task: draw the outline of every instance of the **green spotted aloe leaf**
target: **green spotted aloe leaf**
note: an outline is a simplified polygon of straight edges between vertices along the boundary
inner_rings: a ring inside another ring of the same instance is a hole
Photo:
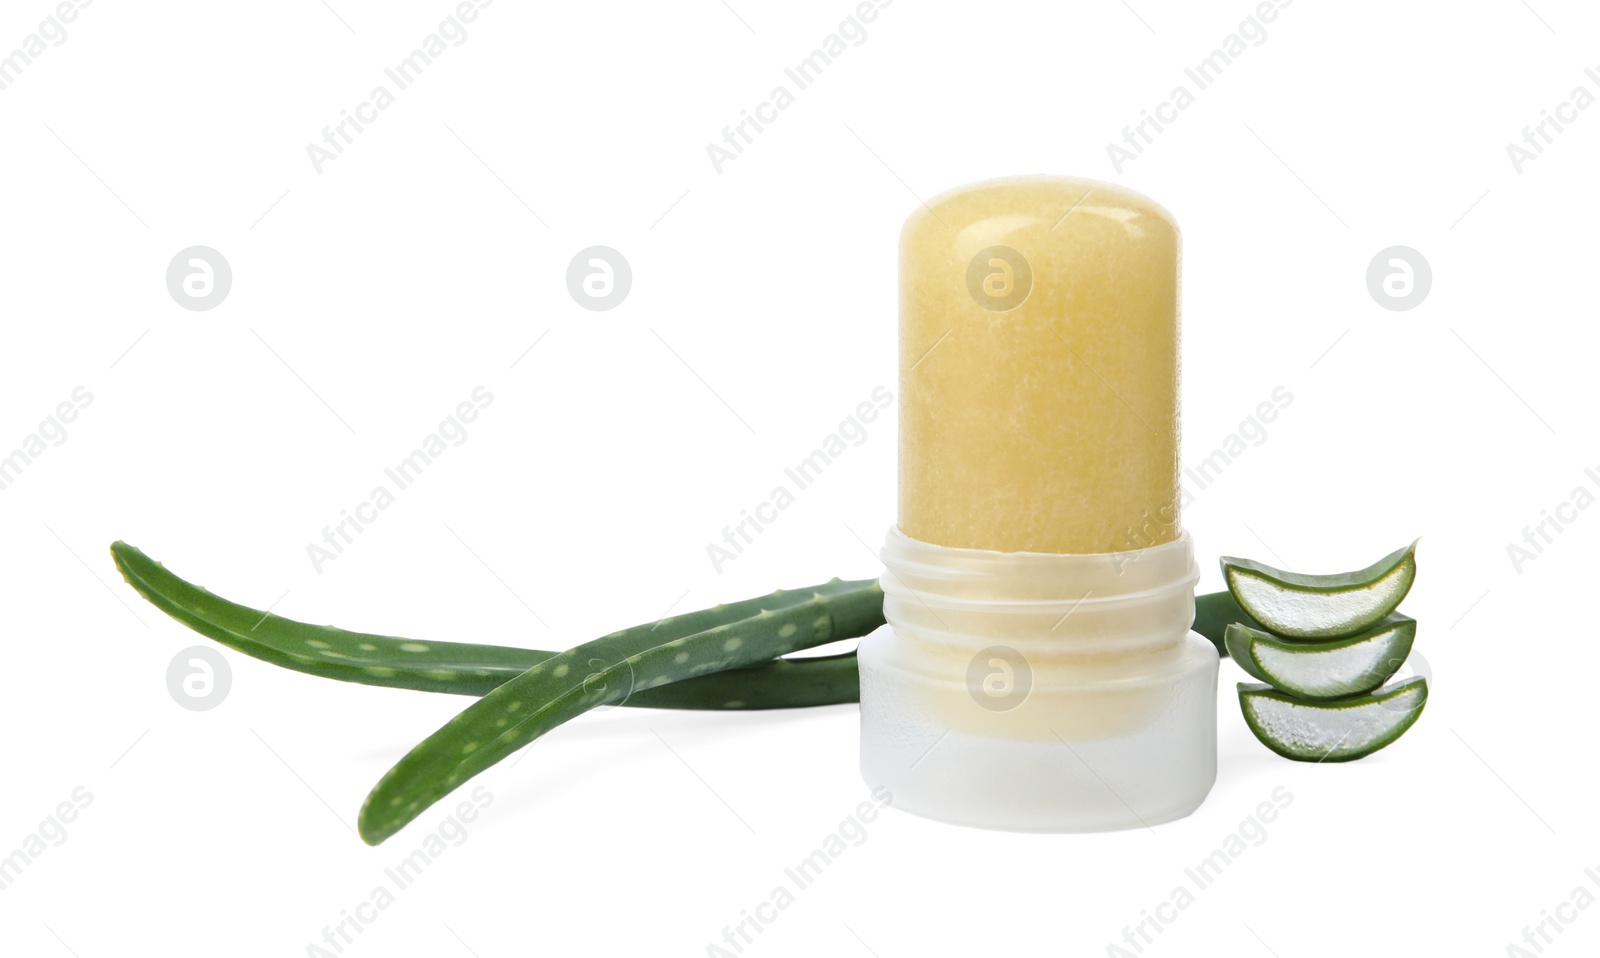
[[[608,635],[554,656],[488,693],[410,751],[377,784],[362,807],[358,821],[360,834],[367,843],[378,845],[450,792],[552,729],[593,708],[623,702],[636,690],[650,690],[691,678],[751,664],[857,633],[881,614],[882,594],[876,587],[835,581],[805,594],[788,591],[758,600],[748,617],[736,621],[708,623],[700,612]]]
[[[557,653],[503,646],[414,639],[352,631],[296,621],[228,601],[176,575],[132,545],[118,541],[110,547],[114,561],[125,580],[151,604],[193,630],[239,652],[288,669],[335,680],[381,687],[481,696]],[[859,679],[854,652],[836,655],[771,661],[706,675],[660,688],[635,691],[624,704],[630,707],[677,709],[758,709],[800,707],[853,702],[859,699]],[[760,604],[724,606],[701,620],[701,624],[743,618]],[[857,638],[882,624],[881,616],[859,622]],[[875,582],[863,579],[846,585],[877,594]]]

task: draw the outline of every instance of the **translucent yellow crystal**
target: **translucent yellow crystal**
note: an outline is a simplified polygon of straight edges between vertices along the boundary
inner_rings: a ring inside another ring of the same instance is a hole
[[[1114,185],[1073,178],[1038,176],[982,182],[939,196],[909,218],[901,237],[901,422],[899,527],[907,536],[937,545],[1008,552],[1097,553],[1143,548],[1173,540],[1179,531],[1177,442],[1179,234],[1171,215],[1146,197]]]

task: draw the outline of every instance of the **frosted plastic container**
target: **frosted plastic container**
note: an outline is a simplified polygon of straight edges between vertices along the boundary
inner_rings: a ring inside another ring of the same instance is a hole
[[[1197,571],[1188,534],[1147,549],[1086,555],[1000,552],[945,547],[917,541],[892,528],[883,550],[886,624],[860,642],[862,773],[868,785],[888,788],[895,807],[933,819],[985,828],[1040,832],[1086,832],[1146,827],[1187,815],[1201,804],[1215,781],[1217,650],[1192,630]]]

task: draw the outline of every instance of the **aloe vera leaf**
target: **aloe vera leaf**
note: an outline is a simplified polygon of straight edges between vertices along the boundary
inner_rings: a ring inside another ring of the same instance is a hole
[[[371,686],[477,696],[483,695],[555,653],[500,646],[409,639],[307,624],[233,603],[179,577],[135,547],[119,541],[110,549],[121,575],[152,604],[195,631],[243,654],[306,674]],[[701,676],[659,688],[639,691],[627,699],[626,706],[671,709],[751,710],[849,703],[859,701],[859,677],[854,651],[831,656],[782,659]],[[1235,621],[1258,626],[1238,605],[1229,591],[1198,595],[1193,629],[1213,642],[1224,656],[1225,627]],[[861,636],[884,624],[880,613],[859,626]],[[856,584],[870,589],[870,580]]]
[[[1370,628],[1394,611],[1410,589],[1416,574],[1415,541],[1363,569],[1352,572],[1324,575],[1310,575],[1284,571],[1250,560],[1222,556],[1220,561],[1225,582],[1241,608],[1274,635],[1290,638],[1330,639],[1350,636]]]
[[[555,656],[487,694],[415,747],[381,778],[363,805],[358,820],[360,834],[370,845],[382,842],[451,791],[555,727],[595,707],[624,701],[634,688],[646,689],[761,661],[857,633],[881,615],[881,594],[875,585],[863,590],[858,583],[833,583],[816,589],[805,601],[794,603],[791,592],[764,599],[767,607],[741,621],[721,623],[664,641],[658,629],[642,626],[603,637]]]
[[[1373,691],[1389,679],[1409,656],[1416,633],[1416,620],[1395,612],[1371,629],[1348,638],[1317,642],[1281,640],[1268,633],[1238,624],[1229,625],[1224,638],[1231,657],[1252,676],[1287,693],[1311,700],[1336,699]]]
[[[1262,743],[1278,754],[1293,760],[1313,762],[1343,762],[1361,758],[1390,745],[1414,724],[1425,706],[1428,692],[1426,678],[1418,676],[1374,692],[1329,702],[1309,702],[1265,685],[1238,683],[1238,695],[1246,723]]]
[[[332,679],[382,687],[481,696],[557,653],[500,646],[418,640],[357,632],[299,622],[227,601],[177,576],[133,546],[118,541],[110,549],[122,577],[153,605],[193,630],[241,653],[293,670]],[[776,660],[635,693],[625,704],[640,707],[679,709],[759,709],[810,706],[858,701],[859,679],[853,653],[792,661]],[[728,619],[743,617],[754,605],[721,608]],[[871,580],[846,584],[877,593]],[[861,635],[882,624],[881,617],[876,624],[862,624]],[[810,590],[798,590],[796,596],[810,596]]]

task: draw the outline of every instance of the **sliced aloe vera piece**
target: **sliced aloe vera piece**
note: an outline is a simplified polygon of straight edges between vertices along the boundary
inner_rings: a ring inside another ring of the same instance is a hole
[[[1374,692],[1330,702],[1309,702],[1265,685],[1239,683],[1238,693],[1244,718],[1258,739],[1272,751],[1292,760],[1314,762],[1342,762],[1362,758],[1391,744],[1415,723],[1427,701],[1427,678],[1418,676]]]
[[[1411,587],[1416,575],[1414,542],[1355,572],[1322,575],[1311,575],[1284,571],[1250,560],[1228,557],[1220,559],[1225,582],[1242,609],[1277,637],[1324,639],[1348,637],[1372,627],[1394,611]]]
[[[1320,700],[1335,699],[1369,692],[1385,683],[1408,658],[1415,636],[1416,620],[1395,612],[1373,628],[1348,638],[1315,642],[1281,640],[1270,634],[1238,623],[1228,625],[1224,640],[1229,654],[1248,674],[1285,692],[1305,698]]]

